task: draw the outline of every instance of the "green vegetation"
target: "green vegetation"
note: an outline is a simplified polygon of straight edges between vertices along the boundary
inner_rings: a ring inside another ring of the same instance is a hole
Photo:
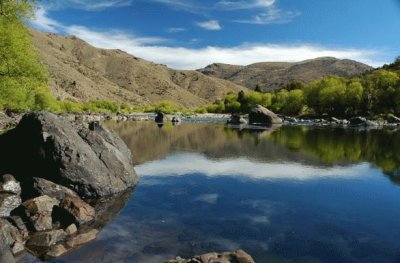
[[[14,0],[0,0],[0,109],[8,109],[16,111],[23,111],[29,109],[35,109],[58,110],[58,105],[55,99],[51,95],[47,85],[48,79],[48,74],[44,67],[40,62],[34,49],[31,38],[25,25],[25,19],[31,16],[33,5],[32,1]]]
[[[400,71],[395,69],[400,69],[400,59],[396,59],[396,61],[392,64],[357,77],[347,78],[329,76],[306,85],[298,81],[294,81],[279,90],[263,93],[255,91],[244,94],[244,91],[238,94],[228,93],[224,100],[216,101],[215,103],[204,108],[205,111],[211,112],[228,113],[247,113],[249,108],[257,104],[259,104],[281,114],[290,115],[306,115],[317,116],[326,115],[343,117],[356,115],[375,116],[381,114],[400,114]]]

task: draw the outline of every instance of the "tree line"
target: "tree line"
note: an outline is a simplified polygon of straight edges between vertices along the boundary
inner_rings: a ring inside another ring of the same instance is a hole
[[[247,113],[252,106],[259,104],[281,114],[293,116],[304,115],[313,115],[318,116],[325,115],[342,117],[359,115],[370,116],[375,116],[381,114],[400,114],[400,75],[398,69],[400,65],[400,60],[398,57],[394,63],[372,71],[359,76],[346,78],[335,76],[329,76],[306,85],[298,81],[293,81],[287,85],[278,90],[263,93],[259,90],[246,93],[242,91],[237,94],[233,93],[227,94],[225,98],[199,110],[201,111],[215,112],[224,113]]]

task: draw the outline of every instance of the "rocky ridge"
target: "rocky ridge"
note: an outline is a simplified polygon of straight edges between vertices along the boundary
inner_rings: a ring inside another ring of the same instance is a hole
[[[357,75],[372,70],[372,67],[356,61],[345,59],[342,60],[330,57],[323,57],[294,63],[284,62],[262,62],[244,66],[233,65],[218,63],[211,64],[204,68],[197,70],[205,75],[231,81],[239,85],[245,86],[250,89],[255,89],[257,84],[263,91],[278,89],[295,80],[300,81],[306,84],[324,77],[330,75],[345,77]]]

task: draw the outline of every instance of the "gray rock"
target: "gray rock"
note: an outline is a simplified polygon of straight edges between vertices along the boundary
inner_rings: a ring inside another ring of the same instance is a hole
[[[246,119],[245,119],[238,114],[232,114],[231,118],[226,122],[229,124],[239,125],[242,124],[247,124],[247,123]]]
[[[68,247],[73,248],[78,246],[89,242],[95,239],[96,239],[97,235],[99,232],[99,231],[95,229],[92,229],[87,232],[78,234],[69,238],[68,239],[66,243]]]
[[[6,175],[1,176],[0,181],[0,192],[13,194],[17,195],[20,195],[21,193],[21,187],[19,183],[13,176],[9,174],[4,174]]]
[[[16,263],[16,261],[13,255],[8,247],[0,247],[0,262],[3,263]]]
[[[20,249],[23,243],[23,238],[17,228],[14,226],[8,221],[4,219],[0,219],[0,248],[11,248],[11,250],[15,253],[21,252],[20,251]]]
[[[362,117],[354,117],[350,119],[350,125],[354,126],[363,125],[367,122],[366,118]]]
[[[235,252],[227,252],[221,253],[219,254],[214,252],[208,253],[201,255],[195,256],[189,259],[184,259],[180,257],[163,262],[166,263],[254,263],[254,261],[252,257],[244,251],[243,250],[239,250]]]
[[[392,115],[390,115],[387,120],[389,122],[387,123],[396,124],[400,124],[400,118],[396,116]]]
[[[95,212],[94,208],[79,198],[67,198],[63,200],[62,200],[60,204],[60,207],[67,211],[72,215],[74,216],[76,220],[79,224],[83,224],[93,220],[95,216]]]
[[[49,247],[64,239],[66,237],[66,233],[62,230],[52,230],[50,231],[34,233],[29,239],[26,244],[26,246],[31,248],[36,247]]]
[[[249,113],[249,123],[252,124],[270,125],[275,124],[280,124],[282,123],[282,119],[277,116],[276,114],[271,111],[260,105],[254,105],[256,106],[252,107]]]
[[[54,206],[59,206],[59,201],[55,199],[48,196],[41,196],[36,198],[25,201],[22,205],[24,206],[26,214],[33,226],[36,231],[44,231],[52,229],[52,213]]]
[[[139,180],[134,170],[129,150],[119,137],[101,126],[91,130],[83,126],[79,127],[79,133],[69,122],[59,119],[56,115],[46,112],[32,112],[25,115],[17,127],[0,138],[1,159],[6,163],[20,182],[26,185],[32,185],[31,178],[26,178],[26,174],[34,174],[55,183],[72,189],[82,197],[89,198],[103,197],[115,194],[135,186]]]
[[[33,178],[33,187],[36,193],[41,196],[46,195],[52,198],[56,199],[60,201],[68,197],[78,198],[79,196],[73,191],[63,186],[59,185],[47,180],[40,178]]]
[[[158,112],[156,117],[155,118],[155,122],[159,123],[163,123],[167,121],[167,119],[164,113],[160,112]]]
[[[5,194],[0,194],[0,217],[6,217],[10,216],[11,212],[15,209],[21,205],[21,199],[19,195]]]
[[[65,246],[61,244],[57,244],[57,245],[51,247],[48,251],[46,255],[47,257],[54,258],[58,257],[64,254],[68,251],[65,247]]]

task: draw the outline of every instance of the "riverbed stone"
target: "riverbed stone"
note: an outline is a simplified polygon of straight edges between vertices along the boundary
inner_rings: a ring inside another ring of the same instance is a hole
[[[66,198],[60,202],[60,207],[62,208],[74,216],[76,220],[79,224],[83,224],[88,222],[94,219],[95,215],[95,211],[94,208],[79,198],[68,198],[70,197]]]
[[[166,263],[255,263],[252,257],[244,251],[243,250],[239,250],[235,252],[231,252],[217,253],[213,252],[195,256],[189,259],[184,259],[180,257],[163,262]]]
[[[11,224],[8,220],[4,219],[0,219],[0,248],[5,247],[11,248],[11,251],[15,254],[19,252],[21,252],[21,247],[23,243],[23,238],[17,228]]]
[[[66,233],[62,230],[49,230],[51,231],[40,232],[33,234],[29,239],[26,244],[29,247],[49,247],[55,244],[60,241],[66,237]]]
[[[59,257],[64,254],[68,251],[65,247],[65,246],[61,244],[58,244],[53,246],[47,251],[46,255],[47,257],[54,258]]]
[[[26,214],[33,226],[36,231],[44,231],[52,229],[52,213],[54,206],[59,206],[59,201],[46,195],[38,197],[25,201],[22,205],[24,206]]]
[[[96,229],[92,229],[88,231],[83,233],[80,233],[74,236],[72,236],[68,239],[66,243],[68,247],[73,248],[78,246],[89,242],[95,239],[96,239],[97,235],[100,232]]]
[[[6,217],[10,216],[11,212],[15,209],[21,205],[21,199],[19,195],[5,194],[0,194],[0,217]]]

